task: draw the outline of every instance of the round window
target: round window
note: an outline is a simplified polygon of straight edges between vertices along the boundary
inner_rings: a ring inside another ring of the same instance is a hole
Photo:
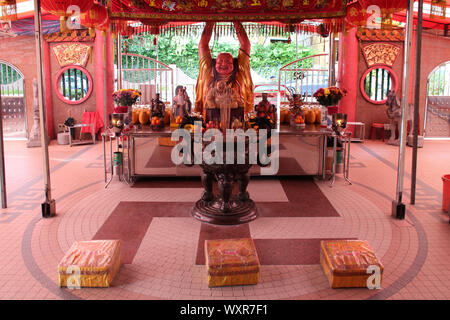
[[[89,73],[84,69],[80,67],[76,66],[67,66],[59,71],[55,78],[55,88],[57,95],[60,99],[66,103],[71,104],[79,104],[87,100],[90,95],[92,91],[92,79]]]
[[[387,67],[383,66],[383,67],[376,66],[367,70],[361,79],[361,83],[360,86],[361,92],[365,99],[372,103],[377,104],[384,104],[387,100],[387,95],[388,91],[392,90],[397,91],[397,79],[395,74],[393,70]]]

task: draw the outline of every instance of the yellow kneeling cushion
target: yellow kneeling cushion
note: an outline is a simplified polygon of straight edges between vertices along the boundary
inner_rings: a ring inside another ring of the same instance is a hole
[[[207,240],[205,240],[205,250],[206,264],[208,272],[208,283],[209,287],[258,284],[260,271],[260,264],[254,243],[251,238],[246,238],[242,239]]]
[[[367,241],[357,240],[329,240],[325,241],[321,241],[320,262],[330,284],[331,288],[358,287],[369,288],[368,280],[378,270],[379,272],[379,285],[381,285],[383,266],[372,250]],[[372,285],[375,281],[370,281]]]
[[[58,279],[60,287],[109,287],[120,267],[121,261],[120,240],[94,240],[90,241],[76,241],[62,259],[58,266]]]

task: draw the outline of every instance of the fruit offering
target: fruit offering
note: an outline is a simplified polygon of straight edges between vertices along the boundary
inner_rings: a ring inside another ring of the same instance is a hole
[[[145,125],[149,122],[149,118],[150,114],[149,110],[142,109],[139,114],[139,122],[141,125]]]
[[[306,112],[305,117],[306,123],[310,124],[314,124],[314,123],[316,120],[316,113],[314,109],[310,109]]]
[[[139,117],[141,110],[139,109],[133,109],[132,112],[132,123],[135,124],[139,123]]]
[[[322,112],[320,108],[315,108],[316,117],[315,122],[317,124],[321,124],[322,116]]]
[[[183,120],[182,116],[177,116],[175,120],[176,125],[177,124],[181,124],[182,120]]]
[[[301,115],[298,115],[295,119],[295,123],[298,124],[304,124],[305,122],[305,121]]]
[[[154,116],[151,121],[151,124],[154,125],[160,125],[161,123],[161,121],[158,117]]]

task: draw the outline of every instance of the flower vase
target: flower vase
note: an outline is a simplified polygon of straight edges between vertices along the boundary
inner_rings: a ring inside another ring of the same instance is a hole
[[[129,106],[116,106],[114,109],[114,113],[128,113],[130,108]]]

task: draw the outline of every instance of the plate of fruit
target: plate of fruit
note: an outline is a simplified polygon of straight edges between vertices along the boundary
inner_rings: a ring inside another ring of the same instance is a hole
[[[295,128],[300,129],[305,128],[306,124],[305,126],[305,120],[302,115],[296,115],[294,119],[294,126]]]
[[[155,116],[151,119],[150,126],[153,131],[161,131],[164,127],[164,120],[165,119]]]

